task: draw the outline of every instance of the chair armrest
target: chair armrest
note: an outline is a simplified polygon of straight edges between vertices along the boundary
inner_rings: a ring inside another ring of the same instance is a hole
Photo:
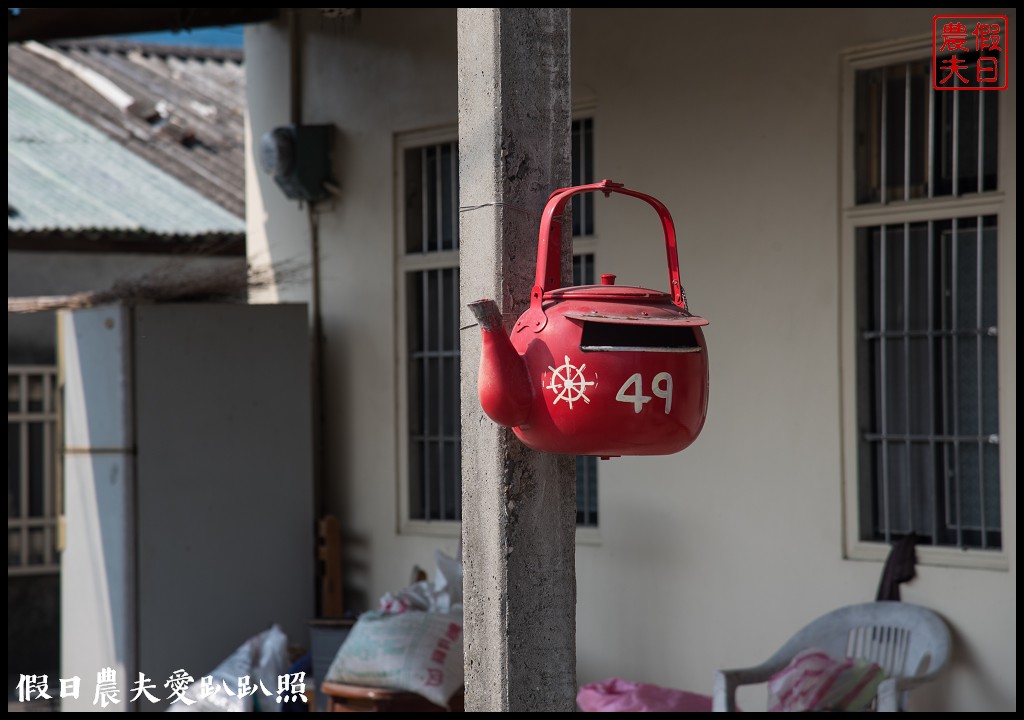
[[[895,712],[899,711],[900,699],[900,693],[897,687],[897,678],[887,678],[880,683],[878,687],[877,694],[876,710],[879,712]]]
[[[877,692],[877,699],[876,708],[878,712],[898,712],[906,710],[906,699],[909,691],[932,680],[932,676],[915,676],[911,677],[895,677],[887,678],[880,683]]]
[[[738,687],[745,685],[764,683],[788,664],[788,660],[774,658],[759,665],[746,668],[742,668],[721,670],[716,672],[713,686],[712,703],[714,712],[736,712],[736,691]]]

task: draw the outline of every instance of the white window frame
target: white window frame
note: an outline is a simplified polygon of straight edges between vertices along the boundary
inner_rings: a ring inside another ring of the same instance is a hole
[[[855,111],[854,76],[857,70],[931,57],[932,37],[928,35],[914,39],[880,44],[851,50],[841,55],[841,185],[839,278],[840,282],[840,317],[839,330],[843,499],[844,557],[853,560],[885,560],[891,549],[889,544],[859,540],[859,499],[856,334],[856,230],[860,227],[995,215],[997,219],[998,288],[997,297],[999,320],[998,371],[1000,436],[1007,439],[999,444],[1001,521],[1005,541],[1001,550],[966,549],[917,545],[917,560],[920,565],[929,565],[1009,570],[1008,546],[1012,548],[1016,521],[1015,478],[1016,359],[1015,322],[1016,279],[1015,270],[1015,123],[1011,113],[1015,108],[1015,90],[1004,91],[999,104],[999,139],[998,190],[960,197],[925,198],[880,204],[857,204],[855,199],[854,124]]]
[[[404,153],[409,149],[458,141],[457,127],[446,127],[395,135],[395,176],[395,272],[396,304],[395,341],[396,345],[397,429],[396,445],[398,493],[397,520],[398,533],[404,534],[451,538],[460,538],[461,522],[456,520],[413,519],[410,512],[409,439],[408,364],[407,301],[406,273],[418,271],[459,267],[459,249],[432,252],[428,254],[407,254],[405,250],[405,204],[404,200],[405,174]]]

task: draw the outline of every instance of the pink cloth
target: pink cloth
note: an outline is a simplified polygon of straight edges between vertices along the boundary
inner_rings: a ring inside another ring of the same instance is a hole
[[[847,711],[863,711],[869,709],[874,701],[879,685],[884,678],[884,673],[878,665],[861,659],[845,658],[840,660],[834,659],[821,650],[809,649],[797,654],[788,666],[773,676],[768,683],[768,712]]]
[[[710,712],[712,708],[712,697],[650,684],[633,682],[617,678],[611,678],[606,680],[581,686],[577,696],[577,704],[583,712]]]

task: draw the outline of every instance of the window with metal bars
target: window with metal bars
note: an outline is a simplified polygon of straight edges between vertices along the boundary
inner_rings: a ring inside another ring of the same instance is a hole
[[[572,122],[572,159],[571,184],[575,185],[594,183],[593,131],[593,118],[582,118]],[[571,197],[572,207],[573,233],[574,237],[586,237],[594,235],[594,193],[582,193]]]
[[[890,542],[913,532],[919,544],[986,549],[1002,548],[999,461],[997,286],[997,215],[958,205],[967,194],[976,197],[997,189],[998,92],[938,92],[932,89],[930,58],[854,72],[854,160],[856,216],[854,223],[858,445],[858,511],[860,540]],[[898,220],[905,201],[915,201],[913,220]]]
[[[998,92],[937,91],[932,88],[931,58],[857,71],[855,81],[854,131],[855,135],[856,199],[857,204],[884,203],[921,198],[958,197],[967,194],[996,190],[997,156]],[[973,72],[979,53],[961,54],[967,65],[967,71]]]
[[[8,366],[8,424],[9,434],[8,457],[8,574],[16,575],[55,573],[59,571],[59,557],[56,550],[57,518],[57,483],[59,464],[57,381],[57,368],[50,366]]]
[[[596,527],[598,523],[598,458],[591,456],[576,456],[576,489],[577,525],[581,527]],[[572,162],[571,181],[573,185],[595,183],[594,166],[594,118],[579,118],[572,123]],[[594,193],[581,193],[572,198],[573,235],[575,239],[589,239],[595,235]],[[591,285],[595,283],[595,258],[593,252],[581,252],[577,251],[573,259],[573,285]]]
[[[408,517],[413,520],[458,521],[461,517],[460,397],[459,382],[458,155],[455,141],[405,148],[401,156],[404,225],[400,269],[404,285],[405,379],[407,391]],[[582,526],[597,526],[597,458],[577,458],[577,523]],[[572,130],[573,184],[593,183],[592,119],[574,121]],[[573,211],[574,235],[585,237],[594,234],[593,205],[574,202]],[[594,279],[592,252],[574,257],[574,284],[592,284]]]
[[[403,261],[406,345],[409,517],[418,520],[460,520],[461,511],[460,391],[459,378],[458,161],[456,143],[450,142],[406,149],[403,155],[404,198],[404,256]]]

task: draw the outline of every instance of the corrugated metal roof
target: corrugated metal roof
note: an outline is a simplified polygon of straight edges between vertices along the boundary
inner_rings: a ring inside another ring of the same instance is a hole
[[[244,232],[244,221],[110,138],[9,76],[8,84],[8,231],[52,229],[94,229],[133,230],[157,234],[196,235],[220,232]]]
[[[8,44],[8,74],[237,216],[245,217],[244,154],[245,76],[241,50],[162,46],[106,39],[49,43]],[[89,80],[99,76],[106,87]]]

